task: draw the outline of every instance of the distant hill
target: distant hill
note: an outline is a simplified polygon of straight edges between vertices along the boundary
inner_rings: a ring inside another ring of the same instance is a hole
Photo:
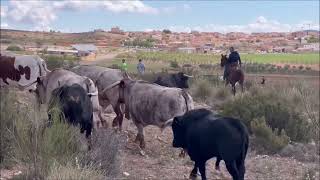
[[[51,32],[29,31],[16,30],[6,29],[1,29],[0,32],[1,42],[11,43],[15,43],[27,45],[31,44],[44,45],[68,45],[78,43],[93,43],[97,45],[106,46],[120,46],[122,41],[126,39],[126,35],[117,34],[113,34],[108,32],[94,32],[72,33]]]

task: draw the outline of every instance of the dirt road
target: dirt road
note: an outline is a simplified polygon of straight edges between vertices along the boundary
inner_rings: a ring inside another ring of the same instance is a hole
[[[89,61],[88,60],[84,61],[85,60],[81,61],[80,60],[80,65],[97,65],[106,61],[110,61],[114,59],[119,53],[120,55],[120,52],[110,52],[112,53],[102,54],[97,56],[95,60]]]

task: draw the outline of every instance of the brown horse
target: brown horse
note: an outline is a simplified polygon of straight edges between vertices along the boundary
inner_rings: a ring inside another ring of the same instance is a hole
[[[235,84],[238,82],[240,84],[242,92],[244,91],[243,82],[244,84],[244,74],[242,70],[237,68],[237,64],[230,64],[228,70],[228,74],[226,78],[226,82],[225,86],[226,86],[230,83],[232,86],[232,91],[235,96],[236,90]],[[221,64],[220,62],[221,67],[224,67],[226,65],[227,59],[227,55],[225,55],[221,54]]]

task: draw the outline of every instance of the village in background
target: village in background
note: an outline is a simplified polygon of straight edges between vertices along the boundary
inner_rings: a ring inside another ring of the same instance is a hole
[[[249,34],[240,32],[231,32],[226,34],[215,32],[205,32],[191,31],[190,33],[184,32],[172,32],[167,29],[160,31],[138,32],[130,32],[124,31],[119,27],[114,27],[109,30],[97,29],[90,32],[74,33],[62,33],[58,31],[51,30],[50,32],[28,31],[13,30],[7,29],[1,29],[1,50],[10,50],[9,46],[15,46],[29,54],[33,54],[66,55],[79,57],[83,60],[94,60],[101,55],[103,56],[108,48],[120,49],[126,52],[169,52],[207,54],[218,54],[225,53],[229,46],[233,46],[241,53],[257,54],[276,53],[315,53],[319,52],[319,38],[320,32],[315,30],[304,30],[293,32],[281,32],[253,33]]]

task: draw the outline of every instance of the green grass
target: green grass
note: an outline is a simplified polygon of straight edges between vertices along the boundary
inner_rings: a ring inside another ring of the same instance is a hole
[[[168,69],[170,68],[168,63],[162,62],[155,62],[145,61],[144,63],[146,68],[146,72],[161,72],[163,68]],[[136,68],[138,61],[136,60],[128,59],[126,60],[128,67],[128,72],[133,73],[137,73],[137,68]],[[109,61],[99,64],[100,66],[111,67],[111,66],[117,64],[120,68],[120,66],[122,63],[121,59],[119,58]]]
[[[139,53],[131,54],[126,53],[118,56],[118,58],[135,59],[133,60],[142,59],[145,61],[150,61],[155,62],[160,61],[165,62],[176,61],[180,64],[184,64],[188,63],[193,64],[212,64],[220,62],[220,55],[200,54],[173,53],[163,52],[137,52]],[[241,58],[243,62],[252,63],[279,64],[277,63],[286,64],[319,64],[319,54],[315,53],[306,53],[304,54],[241,54]]]
[[[245,61],[256,63],[275,63],[294,64],[319,64],[319,54],[313,53],[308,53],[306,54],[247,54],[241,55],[242,59]]]

